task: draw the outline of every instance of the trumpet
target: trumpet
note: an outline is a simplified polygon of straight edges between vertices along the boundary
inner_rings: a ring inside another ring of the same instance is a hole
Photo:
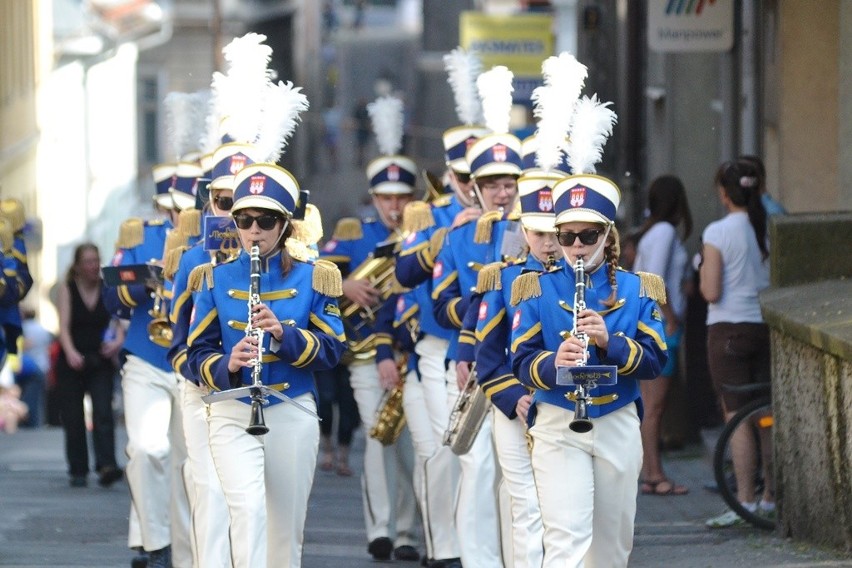
[[[158,283],[154,293],[154,304],[148,313],[152,319],[148,324],[147,329],[149,340],[161,347],[170,347],[173,339],[173,332],[167,317],[167,303],[164,294],[164,287],[162,282]]]
[[[573,431],[579,433],[587,433],[594,427],[588,416],[588,406],[594,403],[590,394],[591,390],[602,384],[616,384],[617,370],[616,366],[588,365],[588,337],[586,333],[578,331],[578,316],[580,312],[586,309],[585,294],[586,285],[584,263],[582,257],[576,260],[574,267],[575,279],[574,312],[574,323],[571,335],[580,339],[583,345],[583,351],[581,359],[573,367],[557,366],[556,385],[575,385],[575,415],[568,427]]]

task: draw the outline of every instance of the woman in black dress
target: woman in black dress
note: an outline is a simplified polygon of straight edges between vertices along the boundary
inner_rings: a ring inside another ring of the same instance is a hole
[[[115,454],[114,418],[112,406],[115,369],[113,359],[123,344],[124,332],[122,327],[113,322],[103,303],[99,250],[94,244],[86,243],[75,248],[74,261],[58,291],[58,306],[60,327],[59,340],[62,348],[57,363],[57,385],[59,393],[60,416],[65,433],[65,442],[71,487],[86,487],[89,470],[89,457],[84,409],[84,396],[88,391],[92,404],[92,433],[95,456],[95,466],[101,486],[107,487],[122,477],[123,473],[117,465]]]

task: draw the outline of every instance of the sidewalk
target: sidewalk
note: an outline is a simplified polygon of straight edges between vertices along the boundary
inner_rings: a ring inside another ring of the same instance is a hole
[[[35,567],[128,567],[133,554],[126,547],[127,516],[130,496],[125,482],[108,489],[99,488],[93,475],[88,488],[70,489],[65,471],[61,428],[46,428],[20,431],[13,435],[0,435],[0,566]],[[792,542],[752,528],[707,530],[702,522],[723,509],[720,498],[701,487],[713,477],[703,446],[665,455],[668,475],[691,489],[687,496],[639,496],[635,543],[630,568],[671,567],[693,568],[720,567],[852,567],[852,557]],[[374,568],[382,563],[373,562],[366,552],[359,477],[343,478],[318,470],[309,509],[303,564],[304,568]],[[363,435],[359,430],[354,444],[352,466],[357,472],[363,456]],[[118,444],[125,444],[124,430],[118,430]],[[400,566],[416,568],[416,563],[395,563]]]

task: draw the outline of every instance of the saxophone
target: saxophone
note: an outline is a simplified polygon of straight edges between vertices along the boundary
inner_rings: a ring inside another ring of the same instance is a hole
[[[399,437],[406,423],[403,407],[403,391],[408,358],[408,354],[404,353],[396,361],[397,369],[402,380],[399,385],[385,392],[377,408],[374,424],[369,433],[371,437],[381,442],[384,447],[394,444]]]
[[[477,436],[489,409],[490,402],[478,384],[475,361],[472,366],[468,380],[464,388],[459,394],[450,415],[448,426],[444,436],[443,444],[450,447],[453,453],[457,455],[463,455],[469,452]]]

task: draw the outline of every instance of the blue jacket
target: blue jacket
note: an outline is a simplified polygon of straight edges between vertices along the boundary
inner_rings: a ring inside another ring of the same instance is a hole
[[[605,265],[594,272],[586,275],[587,285],[585,294],[586,306],[602,314],[609,333],[609,345],[605,351],[590,343],[588,365],[615,365],[618,373],[617,384],[610,386],[600,386],[590,391],[591,397],[602,397],[588,407],[588,416],[593,419],[635,402],[641,418],[642,412],[638,380],[657,378],[668,357],[661,312],[656,301],[646,296],[639,275],[620,270],[616,271],[617,301],[612,308],[600,303],[610,296],[612,290]],[[573,303],[575,284],[573,269],[567,264],[560,270],[538,275],[533,273],[523,276],[533,280],[535,291],[517,305],[512,322],[512,363],[514,375],[524,384],[535,390],[528,423],[534,424],[536,403],[549,403],[573,412],[574,404],[568,395],[573,396],[574,386],[557,386],[556,381],[555,353],[563,340],[560,333],[573,331]]]
[[[283,322],[290,320],[293,325],[285,324],[280,345],[268,333],[263,336],[263,362],[261,376],[263,384],[282,391],[292,398],[308,392],[318,397],[312,372],[334,368],[345,349],[343,328],[336,299],[317,290],[317,278],[333,271],[339,289],[340,277],[336,268],[294,260],[292,270],[284,276],[280,268],[280,252],[264,260],[260,283],[261,299]],[[232,375],[227,368],[231,349],[244,337],[248,316],[248,292],[250,272],[250,256],[244,251],[235,259],[210,268],[210,281],[202,277],[200,290],[195,298],[195,306],[188,339],[187,357],[192,374],[214,390],[223,390],[251,384],[251,369],[245,367]],[[270,404],[281,402],[278,398],[270,397]],[[239,400],[250,402],[247,397]]]

